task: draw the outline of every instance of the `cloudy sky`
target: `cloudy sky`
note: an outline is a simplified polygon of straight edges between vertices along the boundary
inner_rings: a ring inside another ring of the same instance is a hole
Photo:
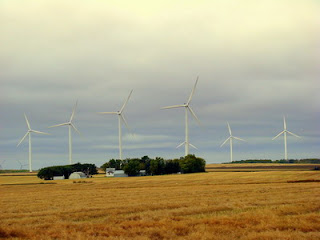
[[[191,152],[206,159],[208,163],[228,162],[229,158],[229,146],[219,147],[228,136],[227,121],[231,124],[234,135],[247,140],[247,142],[234,142],[234,159],[280,159],[284,157],[283,138],[270,140],[283,129],[282,115],[286,115],[288,129],[303,138],[288,137],[288,148],[289,158],[320,157],[320,130],[319,126],[320,78],[320,3],[316,0],[245,0],[175,1],[111,0],[107,1],[51,0],[38,1],[2,0],[0,4],[0,160],[4,168],[21,168],[17,160],[24,164],[28,163],[28,140],[16,148],[27,129],[23,114],[27,115],[33,129],[51,133],[51,136],[33,135],[33,165],[35,169],[49,165],[64,164],[68,162],[68,127],[48,129],[48,126],[66,122],[77,99],[78,105],[73,124],[83,133],[82,137],[73,132],[73,161],[94,163],[99,166],[110,159],[118,157],[118,124],[116,115],[99,115],[95,112],[119,110],[132,88],[132,96],[125,110],[126,118],[134,133],[133,137],[123,128],[123,157],[159,156],[167,158],[184,156],[184,148],[174,148],[184,140],[184,109],[159,110],[164,106],[185,103],[199,74],[199,81],[191,105],[202,123],[201,127],[190,117],[190,142],[199,148]]]

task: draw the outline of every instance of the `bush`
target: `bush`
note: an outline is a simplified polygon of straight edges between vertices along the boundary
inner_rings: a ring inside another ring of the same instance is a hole
[[[181,169],[178,158],[173,160],[167,160],[165,166],[165,173],[167,174],[171,174],[181,172]]]
[[[190,154],[186,156],[182,158],[180,158],[179,162],[181,169],[182,173],[190,173],[201,172],[205,172],[205,165],[206,163],[204,159],[200,158],[199,158],[194,155],[193,155]]]

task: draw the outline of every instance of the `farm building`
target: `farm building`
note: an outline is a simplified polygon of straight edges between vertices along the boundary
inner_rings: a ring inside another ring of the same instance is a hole
[[[87,175],[85,173],[81,172],[72,172],[74,173],[70,174],[69,179],[76,179],[87,178]]]
[[[116,171],[115,168],[106,168],[106,177],[114,177],[114,172]]]
[[[121,170],[114,170],[114,171],[112,170],[108,171],[109,168],[107,168],[106,171],[106,176],[109,177],[128,177],[128,175],[123,172],[125,171]]]
[[[53,180],[62,180],[66,178],[62,175],[63,176],[55,176],[54,175]]]
[[[123,172],[125,171],[121,170],[115,170],[115,168],[106,168],[106,177],[128,177],[128,175]],[[138,176],[146,176],[146,171],[144,170],[140,170],[140,172]]]

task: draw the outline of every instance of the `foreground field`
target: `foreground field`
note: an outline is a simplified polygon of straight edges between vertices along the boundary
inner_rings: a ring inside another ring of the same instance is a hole
[[[34,176],[17,176],[13,175],[5,176],[0,176],[0,212],[1,216],[0,225],[0,238],[31,239],[220,239],[320,239],[320,181],[320,171],[269,171],[265,172],[213,172],[198,174],[127,178],[105,178],[100,176],[80,182],[71,180],[49,181],[44,184]]]

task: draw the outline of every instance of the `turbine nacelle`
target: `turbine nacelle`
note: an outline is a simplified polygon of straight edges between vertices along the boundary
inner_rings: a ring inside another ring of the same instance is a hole
[[[17,148],[29,134],[34,133],[47,135],[51,135],[48,133],[47,133],[35,130],[32,130],[29,122],[25,114],[24,115],[27,125],[28,129],[27,132],[20,141],[17,145]]]
[[[27,124],[27,127],[28,129],[26,133],[17,145],[17,147],[22,143],[27,136],[29,136],[29,171],[32,172],[32,155],[31,138],[31,133],[42,134],[46,135],[50,135],[51,134],[47,133],[31,129],[31,127],[26,115],[24,114],[25,119]]]
[[[118,121],[119,127],[118,125],[119,131],[119,158],[122,159],[122,143],[121,122],[123,122],[128,130],[132,134],[131,130],[124,116],[123,112],[130,98],[133,91],[134,90],[131,90],[127,98],[122,106],[120,110],[113,112],[98,112],[98,114],[113,114],[118,115]]]
[[[231,162],[233,161],[233,157],[232,140],[234,139],[242,141],[247,141],[238,137],[236,137],[232,135],[232,131],[229,123],[227,122],[228,129],[229,133],[229,137],[219,146],[221,147],[229,141],[230,145],[230,158]]]
[[[273,138],[271,139],[274,140],[283,134],[284,136],[284,140],[285,156],[285,160],[289,159],[288,158],[287,153],[287,133],[294,136],[298,138],[302,138],[301,137],[287,130],[287,126],[285,118],[285,116],[283,116],[283,122],[284,130],[282,131],[277,135]]]
[[[298,138],[302,138],[301,137],[287,130],[287,126],[286,121],[284,116],[283,118],[284,126],[284,130],[282,131],[277,135],[273,138],[271,139],[273,140],[279,137],[280,136],[285,133],[288,133]]]
[[[179,108],[184,107],[185,109],[185,130],[186,140],[182,143],[177,146],[177,148],[183,145],[185,145],[185,155],[188,155],[189,153],[189,146],[196,148],[196,147],[189,143],[188,130],[188,110],[200,126],[202,124],[192,109],[190,105],[190,103],[194,94],[196,86],[198,82],[198,78],[200,77],[197,77],[196,81],[189,97],[187,101],[187,102],[184,103],[179,105],[175,105],[163,107],[160,109],[166,109]]]
[[[76,101],[76,103],[74,107],[73,108],[71,116],[69,121],[64,123],[59,124],[48,127],[49,128],[51,128],[63,126],[69,126],[69,164],[72,164],[72,145],[71,128],[72,128],[80,135],[81,135],[80,131],[74,126],[73,121],[72,123],[74,117],[78,101]]]
[[[70,126],[80,135],[81,135],[80,131],[76,128],[72,122],[72,121],[74,117],[77,105],[78,100],[77,102],[76,100],[76,103],[74,107],[69,121],[64,123],[59,124],[48,127],[49,128],[51,128],[63,126]]]
[[[183,142],[176,147],[177,148],[181,147],[182,146],[187,144],[186,141]],[[199,149],[197,147],[190,143],[188,143],[188,145],[194,148],[195,149]]]

